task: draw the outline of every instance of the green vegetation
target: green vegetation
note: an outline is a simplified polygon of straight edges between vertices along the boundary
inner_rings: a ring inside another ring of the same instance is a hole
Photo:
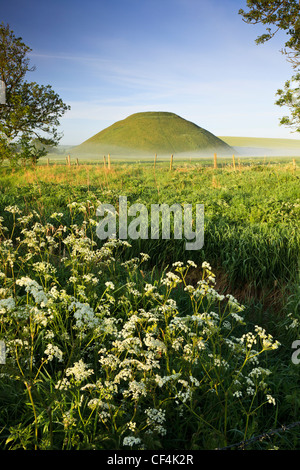
[[[59,143],[61,137],[58,133],[59,120],[70,107],[63,102],[57,93],[48,85],[39,85],[35,82],[26,82],[28,72],[33,72],[36,67],[30,67],[28,55],[32,50],[22,42],[22,38],[16,37],[10,27],[1,23],[0,28],[0,75],[5,91],[5,104],[0,104],[0,163],[8,160],[13,166],[19,162],[35,162],[41,157],[46,155],[49,148],[54,147]]]
[[[0,305],[1,325],[0,338],[6,342],[7,350],[6,364],[1,365],[0,445],[2,449],[214,449],[234,444],[299,421],[299,364],[292,362],[293,342],[300,339],[299,306],[299,213],[300,207],[299,158],[295,165],[290,161],[264,164],[248,160],[234,168],[223,160],[215,170],[211,161],[175,162],[172,172],[167,161],[136,163],[132,161],[114,162],[110,171],[101,164],[36,166],[18,169],[2,168],[0,179]],[[112,203],[117,209],[119,195],[126,195],[130,203],[203,203],[205,210],[205,244],[199,252],[186,252],[182,240],[137,240],[101,242],[96,235],[96,209],[101,202]],[[299,449],[300,428],[296,426],[247,445],[248,449]]]
[[[267,138],[249,137],[245,137],[227,136],[225,137],[220,137],[224,142],[233,147],[239,147],[242,151],[242,147],[256,149],[254,148],[265,149],[266,153],[273,152],[277,151],[282,153],[282,156],[287,155],[295,155],[300,156],[300,140],[294,139]]]
[[[232,151],[229,146],[220,139],[201,127],[172,113],[164,112],[146,112],[134,114],[121,121],[116,122],[111,126],[103,130],[78,146],[72,149],[72,155],[77,156],[81,154],[107,154],[107,153],[120,155],[153,154],[168,155],[174,153],[190,152],[217,151],[220,153],[230,154]]]
[[[290,116],[283,116],[279,123],[289,127],[295,131],[300,132],[300,107],[299,103],[300,91],[300,19],[300,4],[298,0],[291,0],[287,2],[280,0],[273,0],[270,2],[263,0],[247,0],[248,12],[240,8],[239,12],[243,17],[244,21],[249,24],[260,24],[266,27],[265,33],[258,36],[256,40],[256,44],[262,44],[270,40],[279,32],[284,32],[286,35],[285,41],[281,50],[296,73],[291,78],[285,82],[283,89],[278,89],[276,95],[278,98],[275,103],[280,107],[289,108]]]

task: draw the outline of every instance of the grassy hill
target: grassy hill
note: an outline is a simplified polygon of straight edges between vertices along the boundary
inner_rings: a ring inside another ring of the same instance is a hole
[[[300,156],[300,140],[296,139],[269,138],[247,137],[225,136],[221,136],[223,137],[218,137],[229,145],[233,147],[237,154],[244,155],[249,155],[284,156]]]
[[[232,147],[208,131],[191,122],[186,120],[175,114],[167,112],[144,112],[134,114],[123,120],[117,122],[93,136],[78,146],[72,149],[72,156],[87,154],[105,154],[130,155],[143,154],[147,155],[156,153],[161,155],[178,154],[185,152],[202,154],[200,153],[207,151],[222,153],[226,155],[232,153]]]

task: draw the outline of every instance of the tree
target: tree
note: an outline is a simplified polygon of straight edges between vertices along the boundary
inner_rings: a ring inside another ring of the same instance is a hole
[[[6,104],[0,104],[0,162],[6,158],[13,162],[23,159],[30,159],[34,161],[47,153],[46,146],[57,146],[62,134],[58,133],[59,120],[70,107],[65,104],[49,85],[39,85],[35,82],[25,82],[25,75],[29,72],[33,72],[36,67],[30,67],[28,53],[32,50],[22,42],[22,38],[17,38],[9,27],[1,22],[0,27],[0,76],[6,92]]]
[[[287,34],[287,38],[281,51],[286,57],[296,72],[285,84],[283,89],[279,89],[276,94],[278,98],[276,102],[277,106],[287,106],[290,111],[290,116],[283,116],[279,123],[290,127],[295,131],[300,132],[300,0],[247,0],[248,11],[246,12],[241,8],[238,13],[243,16],[243,20],[247,23],[252,24],[261,24],[266,26],[266,32],[256,38],[256,43],[261,44],[273,38],[278,31],[283,31]]]

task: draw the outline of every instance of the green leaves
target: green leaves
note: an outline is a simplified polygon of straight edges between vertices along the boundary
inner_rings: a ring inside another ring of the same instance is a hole
[[[265,33],[257,37],[256,42],[258,44],[264,43],[271,39],[280,30],[286,32],[288,37],[281,52],[285,54],[287,59],[295,70],[299,70],[300,62],[300,4],[298,0],[247,0],[248,12],[240,8],[239,13],[243,16],[243,20],[247,23],[252,24],[262,24],[268,26]],[[296,82],[298,86],[292,89],[289,80],[285,84],[284,90],[278,90],[276,95],[280,97],[275,103],[280,106],[287,106],[290,110],[290,116],[281,117],[280,124],[288,126],[298,132],[300,131],[300,93],[299,82],[300,74],[298,73],[291,78],[291,82]],[[276,27],[272,31],[271,27]]]
[[[243,15],[243,20],[247,23],[252,24],[256,24],[260,23],[264,25],[270,25],[276,28],[272,31],[270,27],[266,28],[267,33],[258,36],[256,43],[263,43],[271,39],[279,30],[283,30],[291,37],[286,41],[285,46],[290,48],[299,47],[299,39],[298,35],[299,27],[299,16],[300,8],[298,0],[291,0],[287,1],[283,0],[247,0],[248,12],[246,12],[242,9],[239,10],[239,14]]]
[[[280,106],[287,106],[290,110],[290,116],[285,116],[281,119],[280,124],[292,127],[296,132],[300,132],[300,72],[291,78],[291,80],[286,81],[284,88],[277,91],[278,101],[277,99],[276,104]],[[292,82],[297,86],[292,87]]]
[[[39,85],[35,82],[29,82],[25,81],[26,74],[35,70],[34,66],[29,68],[29,60],[26,56],[32,50],[22,42],[20,38],[16,38],[8,26],[0,24],[0,76],[6,87],[6,106],[0,106],[0,149],[1,153],[0,162],[7,158],[11,162],[31,160],[35,162],[47,153],[47,146],[56,146],[61,138],[56,129],[59,124],[59,120],[70,107],[63,103],[58,94],[54,92],[50,85]]]

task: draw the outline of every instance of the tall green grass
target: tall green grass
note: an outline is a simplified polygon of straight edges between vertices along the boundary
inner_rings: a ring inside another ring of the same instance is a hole
[[[68,203],[74,200],[82,201],[88,198],[117,205],[119,195],[127,195],[129,205],[139,201],[149,206],[154,203],[199,203],[204,204],[205,214],[205,241],[203,249],[199,252],[186,252],[184,240],[139,240],[132,244],[137,253],[141,249],[151,253],[151,259],[154,265],[165,265],[177,259],[210,260],[216,268],[225,271],[231,287],[250,284],[257,288],[270,287],[278,282],[284,285],[296,277],[299,265],[299,206],[300,196],[298,180],[299,170],[293,171],[293,165],[264,165],[251,164],[242,171],[233,172],[230,167],[214,170],[210,167],[196,166],[189,168],[179,168],[171,173],[165,165],[154,171],[152,166],[115,164],[111,173],[107,172],[100,166],[91,166],[67,167],[61,166],[45,168],[39,167],[35,170],[6,171],[1,178],[0,208],[15,203],[28,209],[34,208],[40,213],[43,221],[47,221],[50,214],[55,211],[63,211]],[[64,219],[68,224],[68,215]]]
[[[0,179],[0,242],[0,293],[1,337],[7,344],[7,363],[1,366],[0,444],[2,449],[109,449],[152,448],[209,449],[229,445],[278,427],[299,421],[299,366],[291,361],[293,342],[300,338],[299,299],[299,170],[290,164],[259,165],[252,163],[234,171],[229,165],[216,170],[199,164],[178,166],[170,172],[167,165],[158,166],[126,164],[115,164],[110,172],[97,165],[36,167],[31,169],[2,169]],[[129,203],[202,203],[205,209],[205,237],[203,250],[186,252],[182,240],[129,240],[130,244],[115,242],[103,243],[96,236],[96,208],[101,202],[112,203],[117,209],[119,195],[127,195]],[[257,441],[250,448],[299,449],[299,429],[278,433],[269,440]]]
[[[130,248],[127,242],[112,240],[99,247],[89,234],[89,228],[95,226],[91,204],[74,202],[68,205],[71,221],[70,225],[61,224],[62,213],[51,213],[52,223],[41,224],[37,211],[24,215],[16,205],[4,208],[13,221],[10,230],[1,222],[0,276],[1,294],[0,305],[1,323],[0,338],[5,341],[7,352],[6,364],[2,366],[0,421],[1,430],[0,447],[4,449],[44,450],[115,449],[208,449],[229,445],[242,435],[245,440],[266,423],[271,427],[276,421],[276,388],[271,382],[267,354],[277,350],[279,343],[262,326],[249,324],[244,317],[245,308],[231,295],[223,296],[214,288],[215,277],[208,262],[201,263],[201,275],[194,286],[188,282],[188,272],[199,267],[192,261],[173,263],[170,270],[164,270],[157,276],[141,271],[149,256],[145,253],[123,262],[122,253]],[[76,215],[83,219],[81,223],[75,223]]]

